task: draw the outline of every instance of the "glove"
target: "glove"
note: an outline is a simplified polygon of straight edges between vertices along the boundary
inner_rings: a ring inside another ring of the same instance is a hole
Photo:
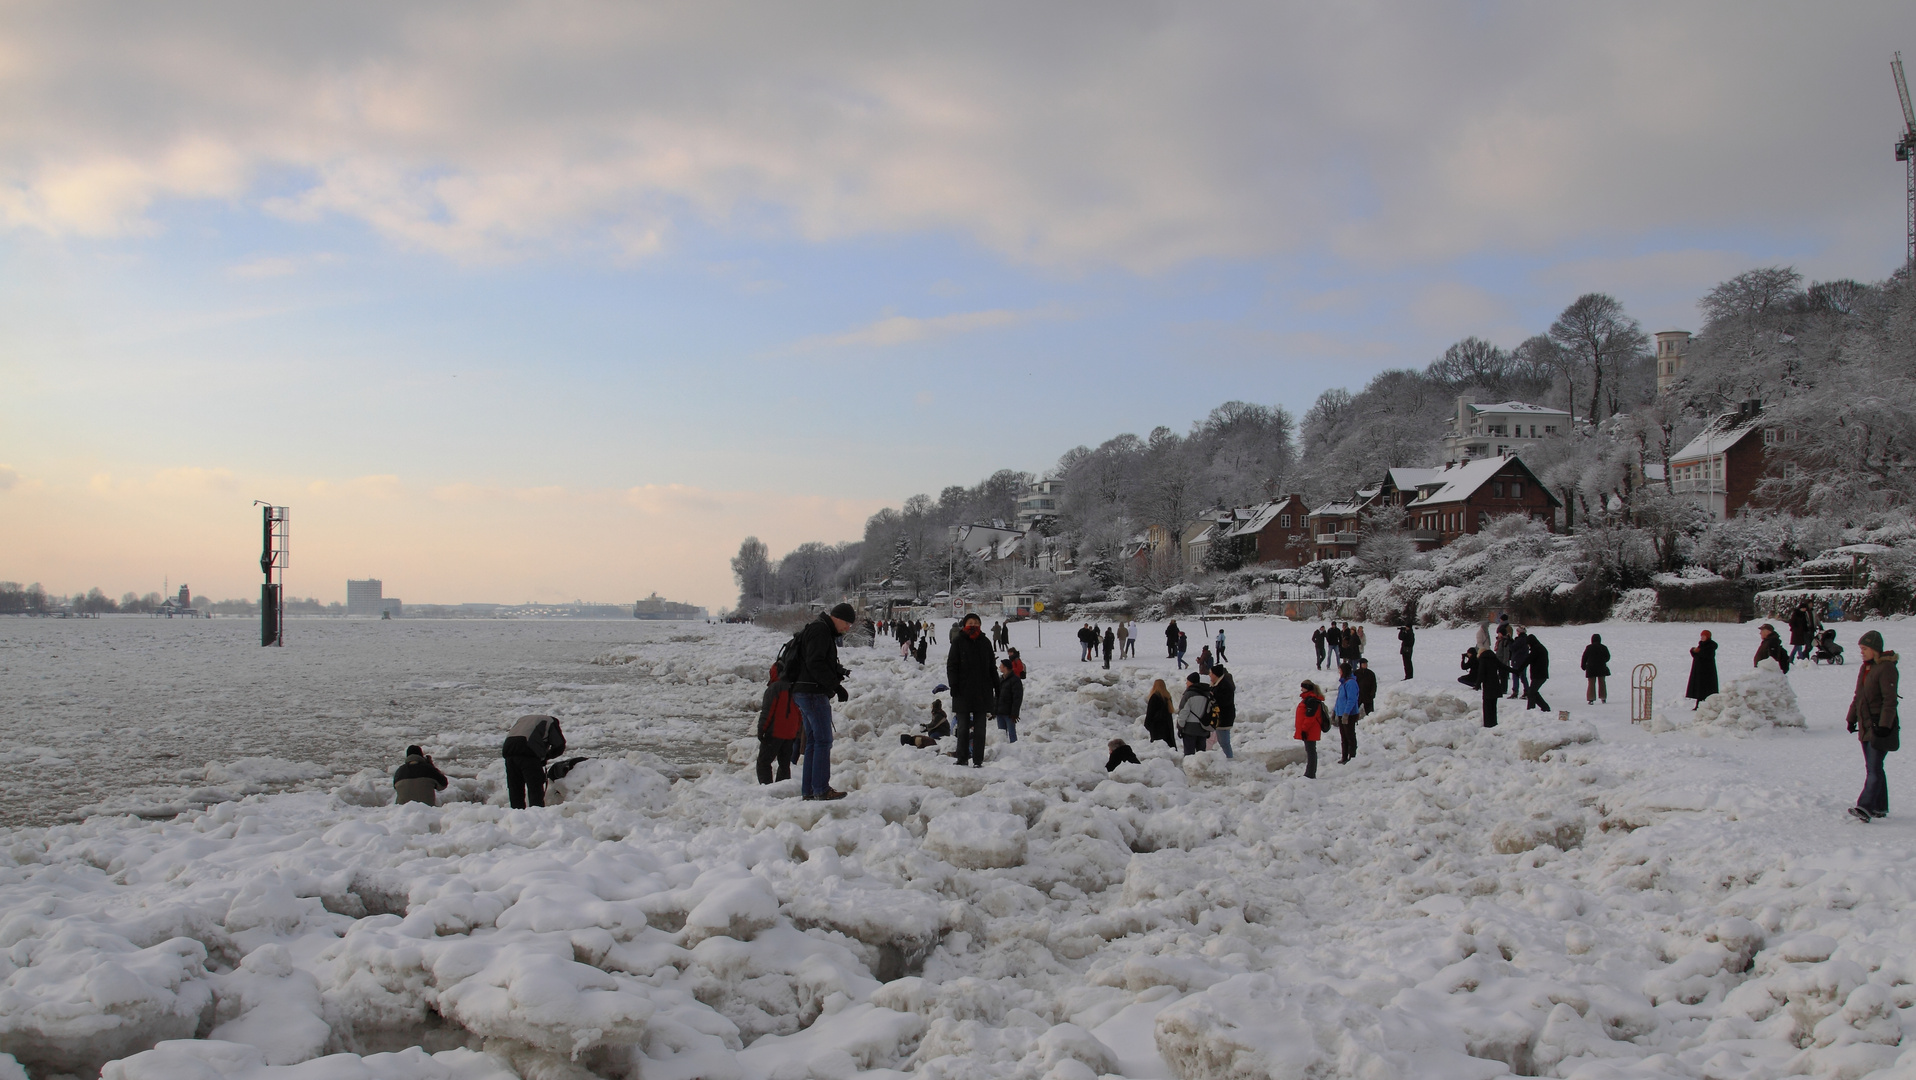
[[[835,695],[837,700],[842,703],[848,701],[849,697],[848,691],[841,685],[836,690]]]

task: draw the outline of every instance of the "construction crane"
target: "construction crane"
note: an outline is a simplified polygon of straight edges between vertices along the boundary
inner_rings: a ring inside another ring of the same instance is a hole
[[[1891,64],[1905,122],[1905,131],[1895,146],[1895,158],[1906,165],[1906,265],[1916,271],[1916,112],[1912,106],[1899,50]]]

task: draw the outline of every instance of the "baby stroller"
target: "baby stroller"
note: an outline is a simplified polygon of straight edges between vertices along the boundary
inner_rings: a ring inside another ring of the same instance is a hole
[[[1811,658],[1813,663],[1827,663],[1841,666],[1845,663],[1843,646],[1836,642],[1836,630],[1826,628],[1816,639],[1815,648]]]

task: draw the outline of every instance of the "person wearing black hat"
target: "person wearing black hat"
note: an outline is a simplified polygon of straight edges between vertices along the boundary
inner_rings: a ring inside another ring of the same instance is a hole
[[[448,779],[433,763],[419,745],[408,745],[404,763],[395,770],[392,778],[396,804],[417,803],[436,806],[436,793],[448,787]]]
[[[847,793],[830,788],[830,751],[833,738],[831,700],[846,701],[849,696],[842,683],[850,673],[837,660],[837,642],[856,621],[856,610],[848,603],[840,603],[807,625],[798,633],[792,674],[792,698],[799,710],[803,724],[801,795],[805,801],[844,799]]]
[[[1884,650],[1884,641],[1879,631],[1871,630],[1861,635],[1858,644],[1863,661],[1846,721],[1848,730],[1858,736],[1864,754],[1866,770],[1865,784],[1850,814],[1864,823],[1887,816],[1888,806],[1886,775],[1884,771],[1885,754],[1899,749],[1899,738],[1897,653]]]
[[[986,743],[986,727],[994,710],[1000,682],[994,655],[980,628],[981,621],[976,614],[967,614],[958,635],[951,643],[946,663],[946,682],[950,685],[959,764],[981,767]]]

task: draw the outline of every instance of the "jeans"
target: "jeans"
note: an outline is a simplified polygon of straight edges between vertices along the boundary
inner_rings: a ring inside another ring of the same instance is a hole
[[[989,721],[989,711],[982,707],[972,707],[962,699],[954,696],[952,718],[956,739],[956,760],[961,765],[968,763],[982,765],[986,742],[986,728]]]
[[[1888,809],[1886,775],[1884,769],[1886,751],[1878,748],[1871,742],[1862,742],[1866,767],[1866,781],[1855,805],[1875,816],[1886,816]]]
[[[1521,697],[1527,698],[1529,678],[1526,669],[1513,669],[1510,675],[1510,685],[1509,696],[1513,699]]]
[[[804,743],[801,770],[801,794],[809,796],[826,794],[830,789],[830,752],[833,739],[833,728],[830,695],[819,693],[792,693],[792,699],[800,712],[804,729]]]
[[[1306,765],[1304,773],[1305,778],[1315,778],[1317,767],[1317,740],[1305,740],[1306,758]]]
[[[504,757],[504,761],[510,807],[517,809],[532,806],[544,806],[545,782],[544,767],[541,760],[533,756],[516,755]]]
[[[997,720],[998,725],[1002,731],[1006,732],[1008,742],[1014,743],[1018,741],[1017,730],[1018,718],[999,716]]]
[[[1232,729],[1219,727],[1213,730],[1220,748],[1227,758],[1234,758],[1231,740]]]
[[[1321,644],[1316,646],[1316,665],[1318,669],[1322,669],[1326,659],[1326,650]]]
[[[1175,653],[1177,665],[1180,670],[1185,669],[1187,666],[1184,653],[1180,652]]]

